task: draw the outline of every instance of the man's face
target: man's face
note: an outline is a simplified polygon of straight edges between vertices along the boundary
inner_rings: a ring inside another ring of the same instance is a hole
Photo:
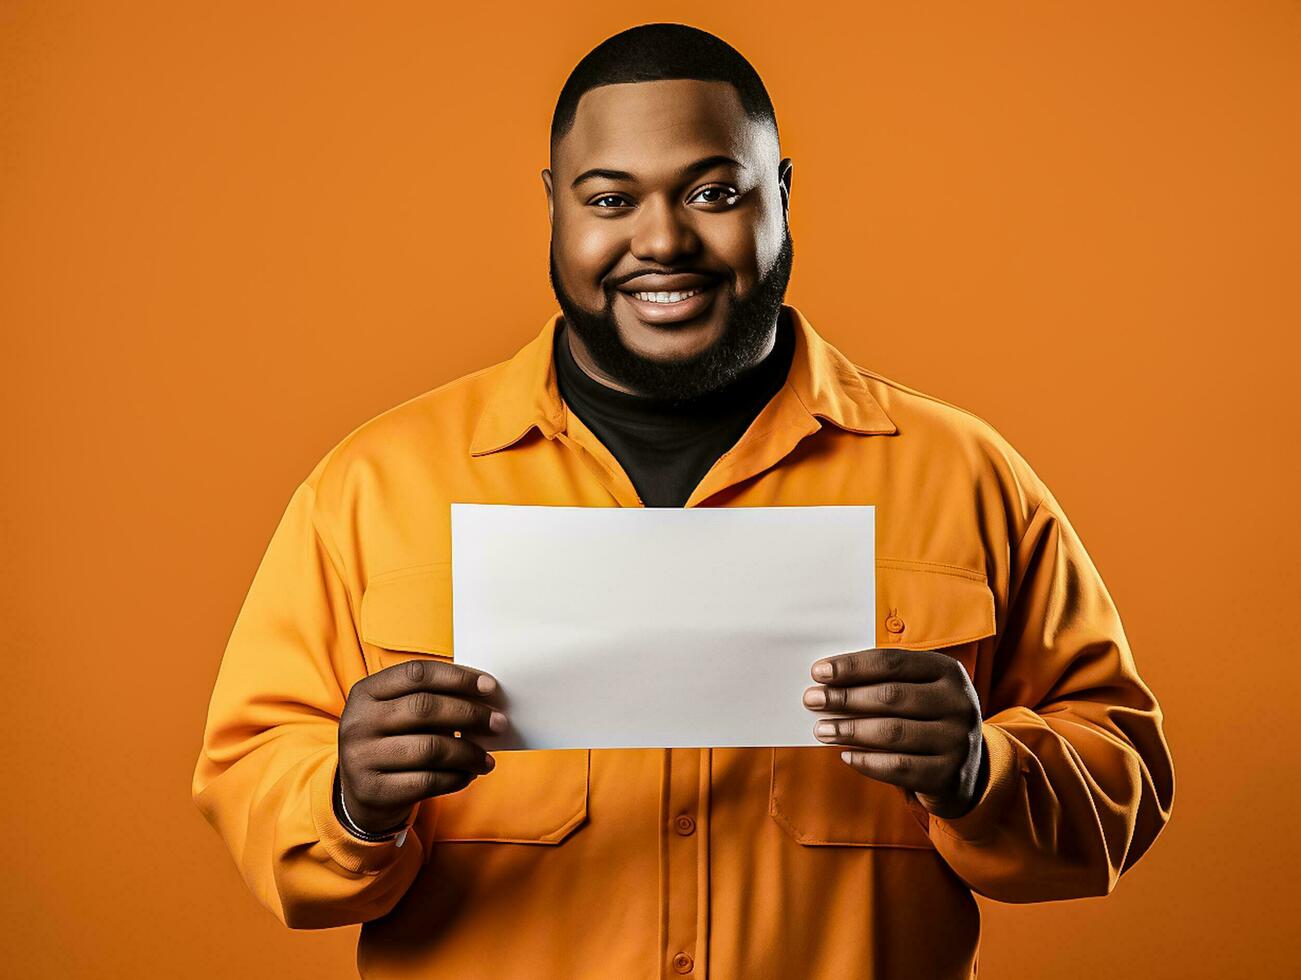
[[[720,387],[763,358],[771,348],[791,266],[792,248],[787,222],[791,172],[790,159],[781,160],[774,130],[747,117],[735,89],[728,83],[679,79],[600,86],[581,96],[573,128],[552,149],[552,169],[542,171],[552,226],[550,265],[553,290],[575,341],[576,356],[605,380],[634,393],[670,398],[687,398]]]

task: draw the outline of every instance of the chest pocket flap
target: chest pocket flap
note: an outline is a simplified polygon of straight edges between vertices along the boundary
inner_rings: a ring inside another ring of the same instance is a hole
[[[982,573],[948,565],[891,558],[878,558],[876,562],[877,584],[877,647],[894,647],[913,650],[942,648],[971,642],[996,634],[994,597]]]
[[[376,649],[380,665],[388,666],[406,659],[400,653],[419,653],[452,660],[452,621],[451,562],[439,562],[394,571],[373,578],[364,592],[360,612],[360,631],[362,640]]]
[[[472,841],[559,844],[587,819],[589,750],[575,750],[494,751],[496,766],[492,772],[474,779],[466,789],[426,801],[417,817],[418,836],[431,842]],[[372,578],[363,594],[360,612],[360,631],[367,659],[382,669],[417,658],[455,662],[452,640],[452,586],[450,562],[437,562],[383,573]]]
[[[932,844],[918,817],[906,806],[903,788],[861,775],[842,761],[839,746],[773,748],[769,815],[798,843],[809,846],[826,845],[931,848]],[[979,641],[996,634],[994,597],[981,573],[944,564],[879,557],[876,562],[876,646],[913,650],[940,650],[957,658],[971,671]]]

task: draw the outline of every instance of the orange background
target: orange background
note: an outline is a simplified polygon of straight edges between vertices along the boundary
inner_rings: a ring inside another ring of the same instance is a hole
[[[678,19],[718,33],[750,57],[771,91],[794,172],[791,220],[797,255],[788,300],[858,363],[970,409],[994,424],[1045,478],[1081,533],[1121,610],[1141,671],[1162,700],[1178,776],[1173,822],[1110,898],[1015,907],[986,901],[981,976],[1079,978],[1277,976],[1301,959],[1301,936],[1286,910],[1297,901],[1297,497],[1301,66],[1301,6],[1296,2],[997,4],[624,3],[446,12],[437,4],[69,4],[0,2],[0,324],[4,325],[3,610],[7,694],[2,719],[3,948],[13,977],[352,977],[356,929],[291,933],[257,905],[188,794],[209,695],[228,630],[294,485],[341,435],[392,404],[514,353],[551,314],[543,169],[553,101],[575,61],[604,37],[641,21]]]

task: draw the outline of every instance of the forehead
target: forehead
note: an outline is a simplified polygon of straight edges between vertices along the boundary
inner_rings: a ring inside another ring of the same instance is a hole
[[[671,79],[646,82],[610,84],[589,90],[579,100],[573,126],[554,149],[553,167],[559,176],[592,167],[624,170],[639,175],[715,154],[729,155],[749,166],[757,166],[767,154],[776,157],[775,135],[770,127],[747,117],[734,86],[726,82],[689,79]]]

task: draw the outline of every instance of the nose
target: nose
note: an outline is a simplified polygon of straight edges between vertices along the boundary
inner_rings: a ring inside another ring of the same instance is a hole
[[[693,228],[671,201],[660,195],[651,195],[644,202],[636,216],[630,249],[637,258],[667,266],[672,264],[681,257],[696,252],[699,247],[699,240]]]

